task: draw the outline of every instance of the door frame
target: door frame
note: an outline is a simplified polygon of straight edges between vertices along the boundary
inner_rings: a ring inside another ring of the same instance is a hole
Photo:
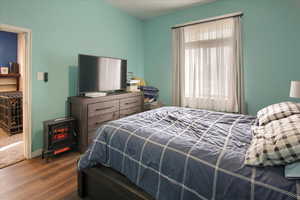
[[[0,31],[12,32],[15,33],[19,34],[21,33],[25,33],[25,46],[26,44],[25,51],[25,59],[24,74],[24,78],[22,79],[23,91],[23,131],[24,151],[24,155],[26,159],[28,159],[32,158],[32,82],[31,84],[32,76],[32,31],[29,29],[10,25],[4,24],[0,24]]]

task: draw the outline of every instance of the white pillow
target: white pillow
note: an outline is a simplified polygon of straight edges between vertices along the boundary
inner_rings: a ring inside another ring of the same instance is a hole
[[[280,103],[274,104],[266,107],[258,111],[257,115],[259,123],[260,126],[264,125],[274,120],[282,119],[283,118],[288,117],[294,114],[300,114],[300,108],[299,104],[292,102],[282,102]]]
[[[245,164],[255,166],[266,166],[283,165],[291,163],[300,160],[300,114],[296,114],[279,120],[272,121],[264,126],[252,126],[253,136],[251,144],[248,149],[246,153]]]

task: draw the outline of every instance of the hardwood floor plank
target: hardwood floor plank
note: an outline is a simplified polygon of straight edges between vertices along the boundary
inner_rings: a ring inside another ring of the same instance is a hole
[[[23,185],[27,182],[33,181],[39,178],[39,179],[56,169],[60,167],[59,163],[55,165],[50,165],[47,167],[41,167],[34,165],[32,165],[32,169],[28,168],[24,170],[18,172],[16,171],[12,171],[9,173],[6,174],[11,176],[8,176],[4,177],[6,178],[1,177],[1,180],[6,180],[6,184],[14,184],[14,188],[9,188],[10,190],[14,190],[19,188],[17,187],[23,187]],[[66,165],[70,164],[68,163],[74,164],[75,160],[71,160],[71,161],[66,160],[64,164]],[[18,176],[12,176],[10,175],[13,174],[18,174]]]
[[[79,153],[69,152],[60,156],[47,163],[40,158],[24,161],[15,165],[0,170],[0,199],[11,200],[48,200],[80,200],[77,194],[77,179],[76,162],[79,157]]]

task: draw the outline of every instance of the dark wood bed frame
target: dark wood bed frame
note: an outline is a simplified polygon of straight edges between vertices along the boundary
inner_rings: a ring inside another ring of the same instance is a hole
[[[131,182],[124,176],[116,171],[110,168],[102,166],[103,165],[98,165],[98,166],[80,171],[78,171],[78,193],[80,197],[84,199],[97,200],[154,200],[154,198]]]

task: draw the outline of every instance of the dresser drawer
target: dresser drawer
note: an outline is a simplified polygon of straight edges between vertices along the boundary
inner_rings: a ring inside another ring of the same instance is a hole
[[[88,107],[88,117],[97,116],[97,115],[101,115],[114,112],[119,110],[119,101],[115,100],[113,101],[108,101],[99,103],[89,104]]]
[[[138,113],[142,111],[141,106],[136,106],[138,107],[128,108],[130,109],[125,109],[120,111],[120,118],[128,116],[134,114]]]
[[[105,122],[118,119],[119,117],[119,112],[112,112],[114,113],[109,113],[96,116],[93,117],[89,117],[88,122],[88,131],[93,131],[98,129],[96,128],[98,128]]]
[[[135,97],[134,97],[123,99],[120,100],[120,109],[125,109],[133,107],[138,107],[142,104],[142,100],[141,96],[137,96]]]

